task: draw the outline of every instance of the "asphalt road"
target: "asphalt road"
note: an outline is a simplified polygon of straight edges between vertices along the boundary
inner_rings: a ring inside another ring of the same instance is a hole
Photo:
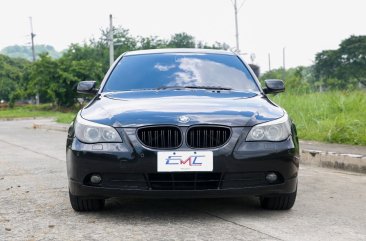
[[[69,205],[65,162],[65,132],[31,129],[33,121],[29,121],[8,121],[0,122],[0,240],[175,240],[348,240],[366,240],[366,175],[307,166],[301,166],[297,202],[291,211],[267,211],[260,209],[258,200],[252,197],[224,199],[174,200],[115,199],[108,200],[105,211],[95,213],[75,213]]]

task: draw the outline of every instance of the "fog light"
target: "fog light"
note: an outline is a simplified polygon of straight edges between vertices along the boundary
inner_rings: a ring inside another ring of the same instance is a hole
[[[99,184],[102,180],[101,176],[96,174],[93,174],[90,178],[90,182],[94,184]]]
[[[273,183],[277,181],[278,179],[278,177],[276,173],[272,172],[270,173],[268,173],[265,178],[268,183]]]

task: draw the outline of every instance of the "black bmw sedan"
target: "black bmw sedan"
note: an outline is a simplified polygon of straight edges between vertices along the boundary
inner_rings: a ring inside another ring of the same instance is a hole
[[[294,205],[297,191],[299,159],[299,145],[295,126],[286,111],[268,99],[267,94],[283,92],[285,88],[282,80],[267,80],[263,89],[254,73],[241,57],[232,52],[217,50],[177,49],[129,51],[121,55],[107,73],[98,89],[95,81],[81,81],[77,88],[79,93],[91,94],[95,97],[80,111],[69,128],[66,148],[70,203],[75,211],[91,211],[103,209],[106,198],[115,197],[197,198],[222,197],[234,197],[248,195],[258,196],[262,207],[268,209],[284,210],[289,209]]]

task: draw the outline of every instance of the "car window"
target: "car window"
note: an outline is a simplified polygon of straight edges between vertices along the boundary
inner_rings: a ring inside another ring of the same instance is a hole
[[[183,87],[190,86],[221,87],[230,89],[243,91],[258,92],[259,90],[253,78],[246,67],[237,56],[233,55],[213,54],[175,54],[165,53],[163,54],[131,55],[123,57],[116,66],[111,74],[104,87],[103,92],[123,91],[127,90],[146,89],[152,89],[166,87]]]

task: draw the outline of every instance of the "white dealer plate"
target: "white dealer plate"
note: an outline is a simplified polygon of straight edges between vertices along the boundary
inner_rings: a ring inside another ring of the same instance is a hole
[[[157,163],[157,168],[158,172],[188,172],[213,171],[213,155],[212,151],[164,151],[162,152],[158,152]]]

